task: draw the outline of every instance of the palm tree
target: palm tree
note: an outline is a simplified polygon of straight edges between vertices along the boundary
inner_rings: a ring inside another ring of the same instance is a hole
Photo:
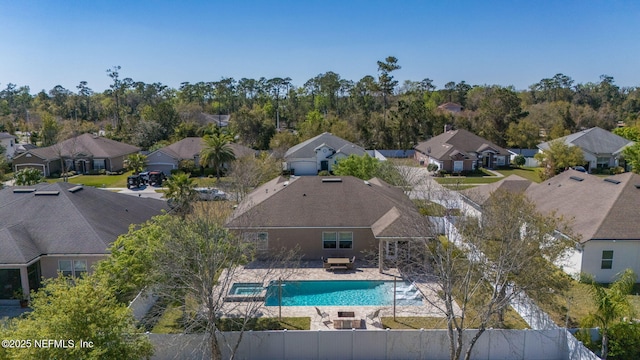
[[[169,205],[178,213],[184,216],[190,211],[192,202],[196,199],[197,194],[195,190],[195,184],[190,177],[190,174],[180,172],[173,175],[166,181],[167,190],[165,192],[165,196],[168,200]]]
[[[134,154],[130,154],[125,160],[125,167],[130,170],[132,170],[134,174],[138,174],[146,165],[147,160],[147,156],[146,156],[142,154],[136,153]]]
[[[606,360],[608,352],[609,330],[616,322],[621,321],[623,317],[631,313],[631,307],[627,297],[633,289],[636,279],[636,275],[631,269],[627,269],[619,274],[617,279],[608,289],[592,280],[589,281],[591,285],[590,291],[594,302],[596,306],[596,311],[588,315],[583,321],[583,327],[590,327],[596,326],[600,328],[602,339],[601,358]]]
[[[205,135],[203,139],[205,144],[200,153],[200,165],[213,167],[216,171],[216,177],[219,182],[220,176],[220,168],[225,163],[235,160],[235,155],[230,145],[232,138],[226,134],[218,133],[220,134]]]

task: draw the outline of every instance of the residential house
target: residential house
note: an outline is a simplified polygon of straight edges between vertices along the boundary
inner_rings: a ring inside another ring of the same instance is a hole
[[[505,149],[464,129],[457,130],[449,130],[428,140],[421,142],[414,147],[416,151],[415,158],[421,165],[436,164],[440,170],[444,170],[453,173],[458,173],[464,171],[471,171],[481,167],[491,169],[509,164],[509,152]]]
[[[638,226],[637,212],[640,201],[640,174],[626,173],[604,178],[573,170],[567,170],[557,176],[528,188],[525,193],[535,203],[538,210],[544,213],[556,212],[570,222],[573,234],[564,234],[572,237],[579,242],[571,252],[569,260],[563,267],[566,272],[571,274],[588,273],[594,276],[597,282],[613,282],[617,273],[629,268],[640,275],[640,226]]]
[[[180,168],[180,162],[186,160],[192,160],[196,166],[199,164],[201,150],[204,148],[205,144],[203,139],[199,137],[188,137],[179,141],[150,153],[147,157],[147,168],[150,170],[157,170],[169,175],[171,170]],[[249,155],[255,155],[256,151],[243,145],[234,143],[228,144],[232,149],[236,158],[238,158]]]
[[[424,218],[417,211],[413,203],[402,191],[376,178],[366,181],[351,176],[335,177],[302,176],[289,178],[278,177],[261,186],[248,195],[239,205],[226,225],[230,229],[239,233],[248,240],[253,241],[264,256],[277,253],[283,249],[299,248],[303,259],[316,260],[321,258],[363,256],[363,251],[380,252],[379,259],[393,259],[400,253],[408,250],[412,238],[424,237],[424,230],[417,226]]]
[[[101,170],[112,171],[119,171],[124,169],[124,160],[130,155],[138,152],[140,148],[124,143],[91,134],[86,133],[47,147],[37,148],[28,150],[14,158],[13,165],[15,171],[25,168],[35,168],[41,170],[45,176],[50,176],[73,170],[78,173],[85,174]]]
[[[16,141],[17,137],[6,132],[0,132],[0,146],[5,149],[4,150],[4,154],[7,160],[11,160],[13,157],[15,152],[16,146]]]
[[[168,209],[166,202],[157,199],[141,198],[63,182],[49,184],[43,183],[28,187],[6,187],[0,191],[0,264],[0,301],[11,299],[14,292],[21,289],[26,293],[39,287],[41,279],[56,277],[58,271],[70,276],[78,276],[91,271],[93,265],[108,254],[107,249],[119,235],[127,233],[130,225],[142,223]]]
[[[594,127],[551,141],[561,141],[570,146],[576,146],[582,149],[586,164],[585,168],[591,173],[594,169],[604,169],[612,167],[621,166],[619,161],[622,150],[634,142],[629,140],[598,127]],[[549,149],[551,140],[537,145],[540,152],[542,152]]]
[[[286,164],[285,168],[290,171],[294,175],[317,175],[319,171],[327,171],[331,172],[338,160],[354,155],[361,156],[368,155],[381,160],[387,159],[375,150],[367,150],[355,144],[327,132],[326,132],[300,143],[288,149],[284,156]]]
[[[459,191],[460,197],[463,201],[461,203],[461,212],[468,216],[474,216],[480,218],[482,214],[482,208],[485,203],[493,193],[511,192],[512,193],[524,193],[528,188],[534,184],[533,182],[517,175],[511,175],[497,182]]]
[[[626,173],[604,178],[569,169],[550,179],[538,184],[513,175],[495,183],[461,191],[463,202],[462,210],[468,215],[481,216],[483,204],[492,192],[509,191],[523,193],[536,205],[537,210],[544,214],[554,213],[564,218],[571,231],[560,234],[576,240],[576,246],[568,252],[566,261],[560,265],[567,274],[576,276],[582,273],[592,274],[598,282],[613,282],[617,273],[629,268],[640,274],[640,228],[637,223],[637,210],[640,203],[640,174]]]

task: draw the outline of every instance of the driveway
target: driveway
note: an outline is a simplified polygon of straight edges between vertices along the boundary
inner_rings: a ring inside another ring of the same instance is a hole
[[[101,188],[101,189],[110,191],[119,192],[118,193],[147,198],[153,198],[162,200],[166,200],[162,192],[158,192],[155,190],[163,190],[163,188],[157,188],[149,185],[145,185],[137,189],[117,188]]]

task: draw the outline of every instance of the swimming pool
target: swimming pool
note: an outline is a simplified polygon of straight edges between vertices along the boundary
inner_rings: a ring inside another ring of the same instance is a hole
[[[382,306],[393,305],[394,297],[394,286],[392,281],[352,280],[330,281],[282,281],[282,306]],[[422,296],[415,286],[407,282],[396,282],[396,306],[422,305]],[[268,306],[278,306],[279,288],[277,281],[272,281],[269,285],[264,303]]]

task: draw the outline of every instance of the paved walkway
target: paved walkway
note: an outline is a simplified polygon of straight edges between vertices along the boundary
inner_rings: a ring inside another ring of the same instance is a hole
[[[151,186],[145,185],[140,188],[135,189],[121,188],[99,188],[103,190],[112,191],[124,194],[141,197],[148,198],[152,198],[165,200],[164,193],[155,191],[158,190],[163,190],[163,188],[159,188]]]
[[[367,315],[373,314],[376,310],[380,309],[379,317],[393,317],[393,305],[387,306],[319,306],[320,311],[329,314],[328,319],[318,316],[315,306],[262,306],[259,312],[260,316],[277,318],[281,311],[282,317],[311,317],[311,323],[310,330],[333,330],[333,320],[336,319],[339,311],[351,311],[355,313],[355,318],[360,318],[367,329],[381,330],[380,318],[368,319]],[[393,280],[396,275],[400,283],[402,281],[396,269],[391,269],[381,274],[377,268],[359,268],[355,270],[335,273],[324,269],[318,260],[317,264],[311,261],[305,267],[281,271],[282,279],[288,281],[299,280]],[[423,300],[423,304],[419,306],[396,306],[396,317],[443,317],[442,313],[433,304],[438,304],[439,300],[434,290],[434,283],[415,283],[422,293],[428,300]],[[278,272],[271,269],[243,269],[238,273],[234,275],[234,282],[262,282],[266,285],[269,281],[278,279]],[[231,316],[244,310],[243,303],[225,303],[222,310],[226,314]]]

